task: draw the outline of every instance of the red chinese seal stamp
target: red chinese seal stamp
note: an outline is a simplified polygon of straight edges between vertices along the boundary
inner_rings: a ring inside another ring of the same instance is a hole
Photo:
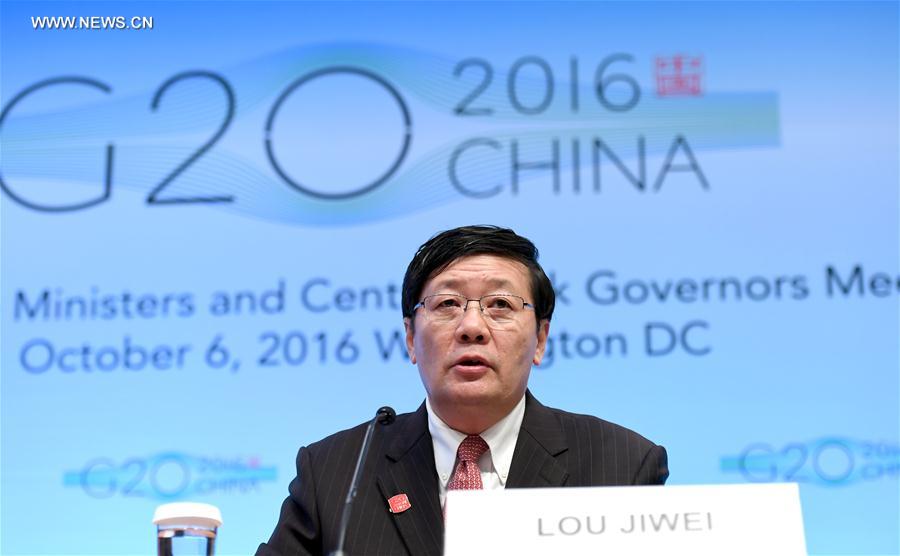
[[[702,83],[704,71],[704,65],[702,56],[690,56],[678,54],[673,56],[665,57],[657,57],[655,61],[655,72],[657,96],[702,96]]]

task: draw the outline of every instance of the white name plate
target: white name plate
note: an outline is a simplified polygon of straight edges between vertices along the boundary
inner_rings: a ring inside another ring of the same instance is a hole
[[[502,555],[590,555],[635,556],[688,555],[694,556],[753,555],[806,556],[806,551],[798,487],[795,483],[765,484],[562,488],[448,492],[446,513],[445,556]]]

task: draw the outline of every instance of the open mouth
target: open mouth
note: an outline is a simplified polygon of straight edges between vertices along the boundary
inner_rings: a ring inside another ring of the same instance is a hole
[[[484,363],[482,361],[473,359],[467,359],[459,362],[458,364],[462,366],[484,366]]]
[[[455,364],[456,366],[464,368],[470,368],[474,369],[476,368],[487,367],[489,366],[486,360],[477,356],[469,357],[464,356],[457,360]]]

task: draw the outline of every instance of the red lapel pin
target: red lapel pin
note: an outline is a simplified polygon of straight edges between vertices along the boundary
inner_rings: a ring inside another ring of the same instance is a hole
[[[388,499],[389,504],[391,513],[398,514],[396,513],[401,513],[411,508],[411,504],[408,497],[405,493],[401,493],[394,496]]]

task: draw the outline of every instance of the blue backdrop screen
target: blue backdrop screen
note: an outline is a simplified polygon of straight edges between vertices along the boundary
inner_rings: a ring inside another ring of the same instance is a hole
[[[2,419],[2,554],[152,554],[151,510],[165,501],[198,500],[222,507],[220,554],[249,553],[272,532],[299,446],[368,419],[381,404],[411,412],[424,398],[417,372],[405,355],[399,306],[401,276],[416,247],[437,231],[473,222],[506,225],[536,242],[559,295],[546,360],[532,371],[531,389],[543,403],[616,421],[668,447],[673,484],[799,482],[810,554],[898,554],[900,446],[898,168],[898,2],[680,3],[343,3],[255,2],[1,3],[0,48]]]

